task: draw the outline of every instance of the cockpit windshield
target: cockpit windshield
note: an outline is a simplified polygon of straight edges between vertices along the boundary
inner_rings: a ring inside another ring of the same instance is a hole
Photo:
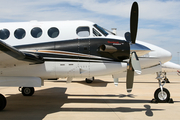
[[[94,24],[94,27],[98,30],[105,36],[109,35],[108,34],[105,29],[101,27],[96,24]]]

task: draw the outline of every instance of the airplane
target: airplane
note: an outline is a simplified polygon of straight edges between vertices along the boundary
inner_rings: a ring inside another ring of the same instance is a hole
[[[138,22],[138,3],[134,2],[132,5],[130,19],[130,32],[125,33],[125,37],[120,37],[113,34],[113,33],[94,23],[89,21],[78,20],[72,21],[41,21],[19,22],[0,23],[1,28],[0,33],[0,86],[14,87],[18,87],[24,96],[32,96],[34,93],[34,87],[42,87],[46,79],[67,78],[67,82],[70,83],[75,78],[85,78],[87,82],[92,82],[96,76],[112,75],[115,85],[118,85],[118,80],[126,71],[126,84],[127,92],[131,92],[133,87],[134,75],[142,74],[157,73],[157,78],[159,82],[159,87],[154,94],[155,99],[159,102],[167,102],[170,98],[170,93],[161,83],[163,80],[161,76],[162,75],[161,68],[161,64],[171,60],[172,56],[170,52],[157,46],[141,41],[136,41]],[[0,110],[3,110],[6,106],[7,102],[5,96],[0,93]]]

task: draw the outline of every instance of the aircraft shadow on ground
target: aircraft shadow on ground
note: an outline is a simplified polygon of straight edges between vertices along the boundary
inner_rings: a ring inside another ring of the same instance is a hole
[[[144,103],[146,104],[150,102],[147,100],[127,99],[123,99],[118,96],[114,95],[76,95],[65,94],[67,88],[49,88],[51,89],[47,89],[36,91],[34,95],[30,97],[26,97],[21,95],[22,94],[11,95],[7,97],[7,101],[8,103],[5,109],[5,110],[0,112],[0,119],[5,120],[10,120],[14,119],[23,120],[42,120],[46,115],[62,111],[79,112],[128,112],[144,112],[148,116],[153,116],[153,112],[151,111],[163,111],[163,109],[151,109],[151,105],[145,105],[141,108],[120,107],[114,108],[72,108],[62,108],[63,105],[67,103],[83,103],[81,104],[90,103],[105,103],[103,104],[112,103]],[[76,96],[76,97],[80,96],[80,98],[74,98],[69,96]],[[99,97],[97,98],[89,98],[90,97]],[[81,97],[86,97],[84,99]],[[88,97],[87,99],[86,96]],[[101,98],[104,97],[106,98]]]
[[[106,87],[108,83],[114,83],[112,82],[105,81],[98,79],[95,80],[91,83],[86,83],[85,80],[79,81],[75,81],[75,80],[71,82],[73,83],[77,83],[89,86],[96,87]],[[55,82],[66,82],[66,80],[58,80],[56,81],[52,81]]]
[[[114,83],[113,80],[106,81],[98,79],[96,79],[91,83],[86,83],[85,80],[77,81],[73,80],[75,81],[72,81],[72,83],[79,83],[85,85],[91,86],[94,87],[92,86],[97,87],[106,87],[108,83]],[[142,84],[140,83],[145,84],[143,83],[152,84],[159,84],[157,80],[155,78],[155,81],[150,82],[146,81],[142,82],[134,81],[134,84]],[[52,82],[66,82],[66,80],[58,80],[56,81],[52,80]],[[166,83],[169,84],[179,84],[180,82],[172,82],[170,83]],[[120,79],[118,83],[120,84],[123,83],[126,83],[126,81],[121,81]]]
[[[75,81],[75,80],[71,82],[73,83],[77,83],[89,86],[94,87],[105,87],[109,84],[107,83],[115,83],[112,81],[104,81],[99,79],[95,79],[92,83],[86,83],[85,80],[79,81]],[[134,82],[134,84],[142,84],[140,83],[145,84],[143,83],[152,84],[158,84],[158,82],[156,81],[152,82],[148,82],[144,81],[146,82]],[[57,83],[55,82],[61,83],[62,82],[66,82],[66,80],[59,80],[55,81],[51,81],[53,82]],[[117,83],[121,84],[122,83],[127,83],[124,81],[120,81]],[[172,84],[176,84],[180,82],[172,82]]]

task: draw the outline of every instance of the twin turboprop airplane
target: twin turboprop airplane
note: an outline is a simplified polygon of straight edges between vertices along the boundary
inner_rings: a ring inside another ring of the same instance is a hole
[[[24,96],[31,96],[34,92],[34,87],[41,87],[46,79],[53,78],[67,78],[67,82],[71,82],[72,78],[86,78],[86,82],[91,82],[95,76],[112,75],[113,78],[116,85],[118,84],[118,78],[122,76],[127,71],[126,83],[127,87],[127,93],[132,91],[134,75],[138,74],[157,73],[160,87],[156,91],[154,94],[156,100],[160,102],[167,102],[170,98],[170,94],[167,89],[163,88],[161,76],[161,63],[165,63],[171,59],[171,53],[157,46],[144,42],[136,41],[136,37],[138,24],[138,6],[137,2],[134,2],[131,9],[130,26],[130,32],[125,33],[125,38],[116,36],[110,32],[96,24],[88,21],[66,21],[42,22],[34,21],[28,22],[0,23],[1,30],[0,31],[0,79],[0,86],[12,86],[21,87],[21,91]],[[0,110],[4,109],[6,105],[6,98],[0,93]]]

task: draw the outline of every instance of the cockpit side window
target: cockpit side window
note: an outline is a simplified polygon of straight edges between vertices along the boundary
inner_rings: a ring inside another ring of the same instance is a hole
[[[108,34],[104,29],[96,24],[94,24],[94,27],[98,30],[105,36],[109,35]]]
[[[88,37],[90,35],[90,31],[89,27],[78,27],[76,30],[76,34],[80,37]]]
[[[102,36],[98,31],[93,28],[93,35],[96,36]]]

